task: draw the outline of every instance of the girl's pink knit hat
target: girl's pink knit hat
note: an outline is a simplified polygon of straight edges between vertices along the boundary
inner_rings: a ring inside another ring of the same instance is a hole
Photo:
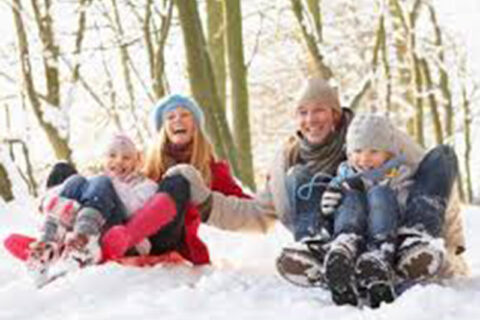
[[[110,139],[107,142],[104,148],[104,154],[107,154],[113,151],[119,152],[122,153],[129,153],[133,154],[137,153],[137,148],[135,144],[130,137],[129,137],[125,134],[121,133],[117,133],[117,134],[112,135]]]

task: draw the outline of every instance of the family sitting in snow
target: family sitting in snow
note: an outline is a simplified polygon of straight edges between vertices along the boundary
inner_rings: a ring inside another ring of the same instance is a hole
[[[197,207],[189,203],[190,194],[188,182],[179,174],[167,172],[170,167],[186,162],[197,169],[198,179],[209,182],[209,187],[225,194],[246,197],[231,175],[228,165],[222,161],[217,161],[211,144],[204,133],[204,115],[194,100],[182,95],[172,95],[159,102],[153,113],[153,120],[157,134],[142,168],[138,151],[131,139],[123,134],[114,135],[105,148],[103,164],[104,174],[87,178],[76,174],[74,169],[65,164],[58,164],[52,172],[48,180],[48,185],[62,183],[48,191],[41,209],[45,214],[45,224],[39,240],[30,244],[31,254],[27,264],[39,275],[38,284],[49,280],[48,271],[50,266],[58,263],[86,265],[112,259],[118,259],[126,255],[157,255],[174,250],[193,264],[204,264],[210,262],[207,248],[197,235],[198,226],[208,215],[207,207]]]
[[[456,155],[449,146],[439,146],[426,153],[406,135],[392,125],[387,118],[371,113],[354,115],[351,110],[341,107],[337,92],[322,78],[309,78],[300,92],[298,99],[292,107],[296,129],[276,155],[269,171],[265,188],[252,197],[243,192],[231,175],[228,164],[218,160],[204,131],[204,117],[201,109],[193,99],[182,95],[172,95],[159,102],[152,113],[156,131],[155,137],[142,168],[138,166],[138,152],[130,138],[124,135],[114,136],[106,150],[105,175],[87,178],[75,174],[53,190],[43,205],[46,221],[42,237],[31,245],[31,260],[43,264],[61,257],[85,264],[137,254],[155,255],[174,250],[196,265],[209,262],[208,249],[196,235],[200,221],[222,229],[241,232],[268,232],[278,220],[292,233],[296,243],[283,249],[276,262],[278,272],[287,280],[298,285],[328,287],[335,303],[357,305],[364,302],[373,307],[394,300],[402,285],[443,277],[467,274],[467,269],[462,254],[465,248],[458,202],[454,196],[454,183],[458,174]]]

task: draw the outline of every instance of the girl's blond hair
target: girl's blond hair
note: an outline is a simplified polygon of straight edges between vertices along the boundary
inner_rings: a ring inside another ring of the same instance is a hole
[[[168,155],[166,148],[170,142],[163,126],[157,133],[154,139],[153,146],[148,150],[143,171],[146,176],[155,181],[160,181],[169,167],[175,164],[175,160]],[[216,160],[213,146],[200,129],[196,128],[194,132],[193,139],[191,147],[192,151],[190,159],[188,163],[194,166],[201,174],[206,184],[209,186],[212,178],[210,166],[211,162]]]

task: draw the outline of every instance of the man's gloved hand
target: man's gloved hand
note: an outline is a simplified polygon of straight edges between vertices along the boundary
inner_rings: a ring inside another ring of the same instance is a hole
[[[179,164],[170,168],[166,171],[165,176],[181,175],[190,182],[190,188],[191,202],[196,205],[199,205],[205,202],[210,196],[212,191],[208,188],[203,179],[199,171],[191,165],[185,164]]]
[[[342,191],[340,188],[333,186],[329,186],[324,192],[322,195],[321,202],[321,209],[322,213],[326,216],[330,215],[337,209],[341,202],[343,196]]]

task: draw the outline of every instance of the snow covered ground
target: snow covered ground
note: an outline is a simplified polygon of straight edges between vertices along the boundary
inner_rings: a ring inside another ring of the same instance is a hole
[[[200,231],[209,244],[214,262],[213,266],[194,268],[179,266],[174,267],[130,268],[111,264],[91,267],[69,275],[40,290],[35,289],[20,263],[9,256],[2,247],[0,251],[0,319],[164,319],[302,319],[389,319],[439,320],[444,319],[480,319],[480,231],[480,207],[467,207],[465,211],[468,245],[468,258],[473,271],[470,279],[457,279],[445,286],[435,285],[413,288],[398,299],[394,304],[384,305],[376,310],[365,308],[361,310],[350,306],[338,307],[332,304],[326,291],[319,289],[305,289],[293,286],[281,279],[275,272],[273,262],[282,244],[290,240],[286,232],[280,227],[268,236],[232,234],[205,227]],[[22,204],[18,202],[4,206],[0,203],[0,239],[12,232],[35,233],[34,201],[27,201]]]

